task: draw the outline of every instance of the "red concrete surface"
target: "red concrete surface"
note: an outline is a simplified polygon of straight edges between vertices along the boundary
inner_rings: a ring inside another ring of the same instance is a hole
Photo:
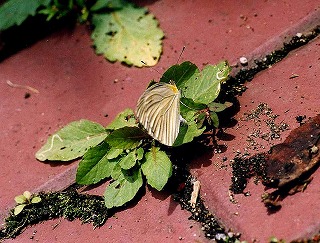
[[[267,103],[274,113],[280,116],[275,120],[279,123],[283,121],[290,125],[290,129],[281,135],[281,140],[274,140],[273,143],[278,143],[284,140],[287,134],[299,125],[294,117],[301,115],[312,117],[320,113],[319,103],[320,99],[319,90],[320,67],[319,63],[320,53],[320,38],[306,46],[291,53],[286,59],[260,74],[251,82],[247,84],[248,89],[239,99],[241,107],[240,111],[236,116],[238,123],[235,127],[227,128],[225,132],[236,137],[231,141],[218,141],[218,144],[229,146],[226,152],[209,157],[209,161],[200,158],[193,165],[193,172],[202,183],[202,193],[205,193],[204,198],[208,207],[218,215],[225,224],[242,233],[245,240],[252,241],[256,238],[260,242],[266,242],[272,235],[289,241],[301,237],[310,236],[320,230],[320,207],[319,203],[320,197],[320,170],[316,171],[313,175],[313,180],[305,191],[288,197],[281,203],[282,208],[279,212],[269,215],[261,200],[264,187],[260,184],[257,186],[253,184],[253,179],[245,191],[249,191],[251,196],[238,195],[234,196],[238,203],[234,204],[229,201],[228,190],[230,185],[231,167],[226,170],[220,169],[224,155],[230,160],[234,158],[237,150],[244,153],[247,146],[247,135],[258,128],[250,123],[242,120],[251,110],[256,108],[259,103]],[[299,74],[298,78],[290,79],[292,74]],[[266,146],[265,150],[269,150],[270,144]]]
[[[119,112],[128,107],[134,108],[137,100],[149,81],[154,78],[159,78],[159,74],[147,68],[140,69],[127,67],[117,63],[112,64],[95,55],[91,47],[90,33],[83,25],[72,31],[62,30],[8,58],[0,64],[0,137],[1,170],[0,215],[2,221],[8,209],[14,205],[13,198],[25,190],[35,190],[40,188],[55,189],[63,188],[71,184],[75,163],[41,163],[34,158],[34,154],[54,131],[72,121],[86,118],[107,125]],[[143,2],[158,19],[166,35],[163,48],[164,52],[159,63],[156,67],[160,72],[175,63],[182,46],[187,45],[182,60],[189,60],[201,67],[203,63],[215,63],[222,59],[227,59],[232,63],[236,62],[241,55],[250,56],[254,50],[266,50],[261,47],[294,26],[303,26],[304,20],[308,14],[313,15],[313,23],[320,20],[314,17],[320,2],[314,1],[168,1]],[[205,162],[200,158],[195,162],[193,172],[198,176],[202,183],[201,193],[210,209],[220,217],[227,226],[243,233],[243,239],[257,239],[263,242],[271,235],[291,239],[314,232],[316,219],[300,209],[304,206],[319,212],[315,197],[319,195],[319,189],[314,187],[320,181],[317,173],[306,192],[287,198],[283,203],[283,208],[279,213],[268,216],[259,198],[263,187],[250,185],[251,197],[237,196],[238,204],[234,205],[229,202],[227,190],[230,184],[230,167],[226,172],[218,169],[215,165],[217,155]],[[148,192],[139,204],[132,208],[118,213],[118,220],[111,219],[101,230],[91,231],[91,226],[82,226],[79,222],[69,223],[62,221],[61,226],[51,231],[52,221],[32,227],[14,241],[23,242],[37,229],[36,237],[43,242],[51,242],[69,238],[71,242],[88,237],[102,242],[108,237],[113,237],[114,242],[124,242],[123,233],[132,242],[142,242],[141,233],[148,237],[143,241],[158,240],[176,242],[179,236],[185,237],[186,241],[206,241],[200,233],[201,226],[187,220],[189,214],[167,198],[163,201]],[[241,109],[236,118],[265,100],[276,113],[293,128],[297,125],[294,118],[297,114],[312,116],[319,112],[318,103],[316,74],[319,80],[319,40],[290,55],[285,61],[262,73],[249,84],[249,88],[240,99]],[[228,143],[228,150],[224,153],[230,160],[233,155],[232,151],[243,148],[246,131],[241,131],[234,129],[228,130],[237,137]],[[40,93],[25,99],[25,90],[12,88],[6,84],[7,79],[14,83],[28,85],[38,89]],[[299,73],[299,77],[295,79],[288,79],[292,73]],[[154,220],[146,212],[155,212]],[[282,222],[289,217],[293,222]],[[171,207],[174,211],[169,215]],[[59,176],[62,172],[66,177]],[[112,223],[112,230],[108,229]],[[57,184],[57,178],[61,179]]]
[[[70,222],[66,220],[59,220],[47,221],[29,228],[14,241],[17,242],[30,242],[30,237],[34,236],[34,240],[40,242],[117,242],[121,243],[132,242],[151,242],[155,239],[160,239],[164,242],[207,242],[198,224],[194,221],[186,220],[191,215],[186,211],[182,211],[177,203],[172,201],[170,195],[163,193],[155,193],[148,190],[143,199],[136,204],[122,211],[116,213],[114,217],[110,218],[102,228],[93,229],[91,225],[81,225],[81,221]]]

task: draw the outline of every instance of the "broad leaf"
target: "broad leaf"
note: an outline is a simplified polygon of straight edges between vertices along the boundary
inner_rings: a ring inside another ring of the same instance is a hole
[[[147,179],[147,183],[151,186],[159,191],[163,189],[163,188],[166,184],[172,173],[172,164],[166,153],[162,151],[159,151],[159,148],[153,147],[152,147],[150,152],[147,152],[145,156],[145,161],[142,165],[142,170]]]
[[[141,139],[145,137],[146,137],[146,135],[140,128],[136,127],[124,127],[114,131],[106,138],[106,142],[110,144],[113,148],[130,149],[135,148],[141,143]]]
[[[114,167],[111,174],[111,178],[114,180],[117,180],[122,174],[122,170],[120,165],[119,164],[118,162]]]
[[[99,124],[86,120],[81,120],[79,121],[71,122],[66,126],[53,135],[49,137],[46,144],[36,153],[36,158],[41,161],[49,160],[53,160],[68,161],[83,156],[86,151],[91,147],[95,146],[103,141],[107,136],[109,132],[106,131],[104,127]]]
[[[36,14],[36,10],[41,6],[48,6],[51,1],[52,0],[33,0],[29,1],[23,0],[9,0],[4,3],[4,4],[0,6],[0,31],[2,31],[11,27],[15,25],[19,25],[24,21],[26,20],[29,15],[33,16]]]
[[[106,189],[106,190],[104,194],[105,204],[107,208],[109,208],[118,207],[123,205],[133,199],[142,185],[143,183],[141,172],[141,170],[136,170],[131,174],[130,174],[126,171],[122,170],[122,175],[115,181],[110,184]]]
[[[182,98],[187,104],[189,101],[189,107],[194,108],[202,104],[208,105],[209,103],[214,101],[217,97],[220,91],[220,87],[222,82],[226,80],[230,72],[230,67],[226,61],[224,61],[214,66],[210,65],[205,66],[203,70],[200,72],[196,65],[192,63],[187,61],[182,63],[179,65],[175,65],[171,67],[165,72],[159,82],[167,82],[167,83],[171,80],[173,80],[181,92]]]
[[[111,147],[108,151],[106,158],[109,160],[111,160],[117,158],[123,151],[123,149],[120,149]]]
[[[131,4],[127,4],[121,8],[109,13],[93,14],[92,23],[95,27],[92,36],[97,54],[103,54],[109,61],[113,62],[118,61],[123,62],[129,65],[134,65],[140,67],[144,65],[141,61],[142,59],[148,66],[152,66],[157,63],[162,51],[161,40],[164,35],[163,31],[158,26],[158,22],[153,15],[149,14],[145,8],[137,8]]]
[[[80,184],[88,185],[97,183],[103,179],[110,177],[114,167],[117,163],[116,161],[112,161],[107,159],[107,155],[110,148],[107,143],[102,143],[102,144],[92,148],[88,150],[79,164],[77,171],[76,178],[76,182]]]
[[[181,97],[180,102],[180,113],[182,117],[185,117],[190,116],[190,113],[194,114],[190,117],[197,116],[197,114],[202,113],[199,111],[206,109],[207,107],[207,105],[203,104],[194,103],[191,99],[187,98]]]
[[[208,106],[209,110],[215,112],[220,112],[232,106],[232,103],[230,102],[221,103],[211,102]]]
[[[185,82],[194,76],[200,73],[196,65],[188,61],[187,61],[185,62],[184,62],[179,65],[174,65],[169,68],[162,76],[160,80],[160,82],[170,83],[168,82],[173,81],[181,91],[182,92],[182,96],[184,96],[183,89],[187,87],[184,84]]]
[[[174,146],[179,146],[186,143],[192,142],[194,138],[200,136],[203,132],[205,129],[205,127],[201,128],[198,128],[197,124],[195,122],[191,122],[187,124],[189,125],[187,126],[182,126],[180,129],[178,136],[175,141],[173,145]]]
[[[139,147],[136,151],[137,160],[142,160],[142,159],[144,155],[144,149],[140,147],[140,149]]]
[[[123,7],[127,4],[127,2],[123,0],[97,0],[95,4],[90,8],[90,11],[98,11],[104,9],[119,9]]]
[[[206,113],[202,112],[198,114],[195,121],[197,125],[198,128],[202,128],[204,125],[204,123],[206,119]]]
[[[213,101],[218,97],[221,87],[221,82],[225,81],[230,71],[230,68],[227,62],[222,62],[215,66],[209,65],[205,66],[201,73],[196,73],[189,79],[183,83],[184,89],[184,97],[192,99],[195,103],[208,104]]]
[[[196,137],[200,136],[203,132],[205,129],[205,127],[201,128],[200,129],[195,121],[196,117],[196,112],[194,111],[190,111],[186,114],[188,115],[184,118],[187,120],[187,124],[182,124],[180,127],[179,133],[173,145],[174,146],[179,146],[183,144],[191,142]]]
[[[130,152],[124,157],[120,160],[119,164],[121,168],[126,170],[130,169],[136,164],[137,158],[136,154],[136,150],[134,150]]]
[[[210,118],[213,126],[217,128],[219,127],[219,120],[218,116],[216,112],[210,112]]]
[[[137,127],[138,125],[134,116],[134,113],[132,109],[127,109],[117,115],[115,119],[105,128],[109,130],[114,130],[125,127]]]

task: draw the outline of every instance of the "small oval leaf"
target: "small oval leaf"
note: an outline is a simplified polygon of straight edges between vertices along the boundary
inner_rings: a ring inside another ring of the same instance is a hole
[[[16,196],[14,199],[17,204],[22,204],[27,202],[27,200],[25,196],[23,195],[18,195],[20,196]]]
[[[32,194],[28,191],[25,191],[23,194],[24,197],[28,200],[30,200]]]
[[[36,196],[31,199],[31,203],[37,203],[41,202],[41,198],[38,196]]]
[[[21,212],[24,208],[26,205],[27,204],[21,204],[17,206],[14,208],[14,215],[18,215],[20,212],[21,214]]]

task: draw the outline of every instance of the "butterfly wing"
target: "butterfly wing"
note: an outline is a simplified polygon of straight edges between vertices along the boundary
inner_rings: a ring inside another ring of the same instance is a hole
[[[180,93],[174,84],[160,83],[162,82],[150,86],[141,96],[138,101],[136,113],[137,117],[139,121],[147,131],[149,135],[163,144],[170,146],[172,146],[179,133],[180,121],[179,117],[180,113]]]

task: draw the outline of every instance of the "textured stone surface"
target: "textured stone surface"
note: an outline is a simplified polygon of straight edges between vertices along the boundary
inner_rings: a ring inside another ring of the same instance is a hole
[[[63,30],[52,35],[19,52],[0,63],[0,137],[1,171],[0,211],[1,221],[13,204],[13,197],[27,190],[36,190],[40,188],[53,189],[63,188],[70,184],[76,163],[63,163],[59,162],[41,163],[34,158],[34,154],[54,131],[74,120],[85,118],[107,125],[123,108],[134,108],[136,101],[152,78],[158,79],[161,75],[150,69],[129,68],[118,63],[112,64],[95,55],[91,47],[90,33],[83,25],[73,31]],[[228,145],[228,149],[222,154],[208,154],[197,159],[193,164],[192,173],[200,179],[202,185],[201,194],[210,210],[218,215],[226,226],[243,233],[243,239],[264,242],[272,235],[289,240],[302,236],[307,236],[319,229],[319,223],[316,217],[319,213],[319,172],[314,174],[314,179],[305,192],[286,198],[283,203],[283,207],[277,214],[269,215],[259,199],[264,187],[250,183],[247,190],[251,192],[251,196],[236,195],[238,203],[233,204],[229,201],[228,190],[230,183],[231,171],[229,166],[226,170],[220,168],[222,157],[233,158],[237,150],[243,151],[246,145],[246,135],[255,127],[240,120],[244,113],[253,109],[261,102],[267,103],[279,117],[278,121],[284,121],[289,124],[291,129],[298,126],[295,120],[296,115],[315,116],[319,111],[319,38],[306,46],[290,54],[285,60],[257,76],[252,82],[248,83],[248,89],[239,99],[241,107],[236,117],[238,125],[225,131],[235,137],[230,141],[217,141]],[[183,46],[187,47],[182,59],[191,61],[201,67],[205,63],[215,63],[222,59],[227,59],[233,64],[242,56],[250,57],[255,52],[262,55],[270,49],[264,47],[272,40],[277,45],[282,44],[281,34],[297,26],[308,26],[320,19],[313,17],[319,4],[315,1],[179,1],[146,1],[139,4],[147,6],[158,19],[166,35],[163,54],[159,63],[155,68],[161,72],[171,65],[175,63]],[[34,237],[43,242],[60,241],[65,238],[72,242],[85,239],[103,242],[111,238],[116,242],[144,242],[159,240],[167,242],[177,242],[180,236],[185,238],[185,242],[204,241],[199,224],[188,221],[189,213],[183,211],[164,193],[157,196],[148,192],[138,204],[117,214],[117,219],[111,218],[102,229],[93,231],[91,226],[83,226],[77,221],[70,223],[62,220],[59,226],[52,228],[59,221],[49,222],[32,227],[14,241],[25,242],[32,234],[33,230],[38,230]],[[28,85],[39,90],[39,94],[31,93],[31,97],[25,98],[26,90],[10,87],[6,84],[7,79],[16,84]],[[314,14],[309,22],[304,20],[308,14]],[[292,74],[299,74],[298,78],[290,79]],[[288,132],[282,134],[283,140]]]

